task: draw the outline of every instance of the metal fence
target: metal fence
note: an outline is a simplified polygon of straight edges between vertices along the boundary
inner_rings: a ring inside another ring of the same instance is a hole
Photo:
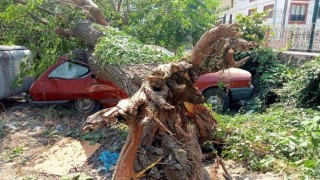
[[[267,37],[269,37],[269,40],[266,46],[276,49],[287,48],[285,49],[304,51],[320,51],[320,26],[316,25],[315,31],[314,34],[312,46],[310,46],[311,41],[311,37],[312,25],[300,25],[296,26],[278,26],[272,28],[272,31],[267,34]]]

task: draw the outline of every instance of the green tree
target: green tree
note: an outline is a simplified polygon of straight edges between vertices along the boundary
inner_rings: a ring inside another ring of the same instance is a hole
[[[243,33],[242,37],[247,40],[252,41],[254,41],[262,43],[266,41],[265,36],[267,32],[270,28],[266,25],[265,26],[264,22],[268,14],[268,12],[264,12],[258,13],[255,9],[254,11],[251,15],[247,16],[247,15],[238,14],[236,17],[236,24],[238,24]]]
[[[81,6],[81,3],[74,5],[65,0],[61,0],[68,3],[63,4],[50,0],[4,0],[0,2],[0,27],[1,31],[0,36],[0,44],[13,44],[27,46],[35,55],[34,61],[22,66],[21,77],[28,75],[39,77],[49,66],[55,62],[58,57],[73,50],[81,48],[86,48],[86,44],[71,36],[68,39],[57,36],[56,31],[62,29],[66,29],[70,28],[80,21],[88,20],[92,20],[93,16],[89,14],[91,10]],[[105,16],[101,19],[106,19],[113,27],[117,27],[138,38],[143,42],[149,44],[156,44],[174,50],[197,41],[202,33],[215,22],[218,0],[184,0],[180,1],[162,0],[97,0],[97,4]]]
[[[136,10],[129,13],[129,23],[124,27],[125,31],[138,38],[145,43],[150,44],[155,44],[174,50],[189,43],[190,44],[194,44],[200,37],[204,31],[215,23],[217,15],[218,0],[181,0],[177,1],[167,0],[136,0],[132,2]]]
[[[64,27],[71,26],[76,22],[80,20],[83,16],[79,11],[71,9],[58,3],[53,6],[48,3],[51,1],[34,0],[30,0],[27,2],[15,0],[4,0],[0,2],[0,44],[5,45],[21,45],[30,49],[33,53],[35,57],[32,61],[21,65],[22,70],[20,76],[24,78],[27,74],[36,77],[40,75],[52,64],[56,61],[58,57],[75,49],[86,47],[85,43],[75,38],[71,37],[67,39],[59,37],[55,32],[57,27]]]

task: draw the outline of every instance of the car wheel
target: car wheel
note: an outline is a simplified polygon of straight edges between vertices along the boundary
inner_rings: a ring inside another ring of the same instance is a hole
[[[229,107],[230,101],[229,97],[226,92],[216,88],[209,88],[211,89],[207,89],[203,94],[203,95],[205,98],[205,103],[209,104],[212,106],[212,110],[217,111],[224,111]]]
[[[85,99],[78,99],[74,101],[74,106],[77,111],[82,112],[89,113],[93,113],[99,110],[100,110],[101,105],[100,104],[100,103],[94,100],[87,98],[83,98]]]

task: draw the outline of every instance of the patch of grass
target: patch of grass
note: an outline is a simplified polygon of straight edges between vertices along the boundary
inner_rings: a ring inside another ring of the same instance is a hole
[[[223,140],[226,144],[221,154],[225,157],[239,160],[247,164],[250,169],[262,171],[284,171],[289,173],[292,171],[297,172],[301,172],[301,176],[305,178],[313,178],[320,179],[320,161],[320,111],[312,109],[303,109],[279,107],[274,106],[261,113],[254,113],[236,114],[232,113],[228,114],[215,114],[219,124],[218,130],[214,135],[216,139]]]
[[[74,129],[76,130],[71,130],[66,133],[66,136],[78,139],[84,141],[90,141],[91,144],[93,144],[102,140],[106,138],[109,135],[104,131],[98,130],[86,133],[82,133],[79,129]]]
[[[23,148],[25,147],[22,145],[21,146],[17,146],[11,149],[8,149],[2,152],[2,155],[5,161],[10,162],[11,162],[16,158],[23,154],[24,150]]]
[[[46,130],[44,131],[43,132],[43,136],[46,138],[51,138],[56,139],[60,137],[60,133],[56,130]]]
[[[73,112],[63,107],[57,106],[48,106],[50,107],[41,108],[41,113],[38,114],[37,119],[47,121],[51,119],[59,119],[65,117],[71,117],[73,114]]]
[[[66,136],[74,138],[78,138],[77,139],[81,137],[82,135],[81,131],[78,129],[73,129],[69,130],[66,134]]]
[[[103,130],[98,130],[86,133],[83,133],[79,130],[81,129],[70,130],[66,133],[66,137],[67,136],[78,139],[84,141],[89,141],[93,144],[97,142],[100,142],[107,138],[112,138],[116,136],[117,138],[124,139],[128,136],[128,126],[124,124],[118,124],[111,127],[107,128]]]
[[[16,157],[17,156],[21,155],[23,152],[23,147],[22,146],[18,146],[13,149],[11,154]]]
[[[94,131],[87,133],[82,136],[81,139],[85,141],[90,141],[91,144],[93,144],[101,140],[106,138],[107,136],[107,134],[105,132],[101,131]]]

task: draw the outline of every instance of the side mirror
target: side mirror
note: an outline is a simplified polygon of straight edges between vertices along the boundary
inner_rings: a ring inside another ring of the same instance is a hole
[[[95,79],[96,77],[96,75],[92,74],[91,77],[91,79]]]

